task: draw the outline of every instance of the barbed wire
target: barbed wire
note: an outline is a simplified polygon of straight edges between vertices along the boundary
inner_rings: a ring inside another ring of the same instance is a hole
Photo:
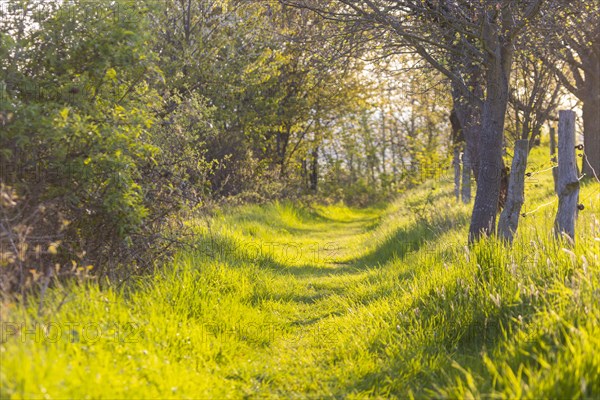
[[[597,174],[595,170],[589,162],[588,158],[586,153],[584,151],[583,156],[583,157],[589,167],[592,171],[595,178],[598,183],[600,183],[600,179],[599,179]]]
[[[556,162],[554,165],[546,169],[539,171],[541,170],[530,172],[525,176],[531,177],[548,171],[552,170],[558,166],[558,165]]]
[[[584,152],[578,155],[583,158],[591,170],[596,181],[600,184],[600,180],[597,173],[590,163],[587,155],[583,150],[584,148],[582,144],[575,146],[575,150],[576,149]],[[526,177],[532,177],[539,174],[553,170],[558,167],[558,163],[554,161],[555,154],[553,155],[550,161],[553,165],[551,167],[541,170],[542,166],[540,169],[526,173]],[[528,212],[523,212],[521,215],[523,218],[536,213],[540,210],[550,206],[557,202],[559,198],[555,198],[555,199],[551,201],[541,205],[537,207],[533,210]],[[578,208],[581,212],[585,207],[583,203],[594,195],[600,195],[599,193],[592,191],[591,193],[582,199],[579,200]],[[580,181],[587,175],[583,174],[577,179]]]
[[[527,216],[535,213],[541,209],[542,209],[555,203],[558,199],[558,198],[555,199],[545,204],[539,206],[535,209],[533,211],[527,212],[521,214],[522,217],[527,217]]]

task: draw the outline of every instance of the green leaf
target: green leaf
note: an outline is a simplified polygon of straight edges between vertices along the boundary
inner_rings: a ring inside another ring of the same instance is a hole
[[[105,76],[109,79],[114,82],[116,82],[117,74],[114,68],[109,68],[106,73]]]
[[[64,122],[65,120],[65,123],[67,119],[69,114],[69,110],[68,108],[64,108],[60,111],[60,115]]]

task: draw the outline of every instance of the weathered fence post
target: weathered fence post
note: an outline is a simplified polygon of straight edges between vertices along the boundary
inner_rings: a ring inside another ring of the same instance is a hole
[[[499,220],[498,226],[498,230],[500,237],[511,242],[517,229],[521,210],[524,200],[524,188],[525,176],[529,147],[529,140],[518,140],[515,142],[514,157],[512,163],[509,179],[507,199]]]
[[[558,178],[557,185],[559,201],[558,209],[555,221],[555,234],[559,239],[563,233],[567,235],[573,240],[575,239],[575,221],[577,216],[578,206],[579,185],[578,173],[575,150],[575,112],[568,110],[560,110],[559,115],[558,140]]]
[[[550,136],[550,149],[551,161],[554,165],[557,161],[556,154],[556,131],[554,127],[551,127],[549,132]],[[558,181],[558,170],[555,166],[552,170],[554,185],[555,193],[559,194],[558,193],[557,183]]]

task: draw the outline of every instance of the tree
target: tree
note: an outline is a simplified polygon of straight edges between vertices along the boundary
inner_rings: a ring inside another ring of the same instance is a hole
[[[501,237],[511,242],[517,230],[524,198],[525,175],[527,164],[528,154],[539,138],[542,126],[557,109],[561,87],[556,81],[554,76],[532,52],[528,51],[530,43],[526,39],[525,43],[520,43],[522,51],[517,54],[510,100],[510,105],[514,112],[514,119],[509,121],[509,134],[507,138],[514,141],[514,148],[512,164],[508,181],[507,198],[498,223],[498,232]]]
[[[543,23],[543,38],[538,55],[556,75],[564,87],[579,99],[582,103],[584,134],[585,158],[583,164],[583,171],[586,175],[600,177],[600,111],[600,54],[600,2],[596,1],[576,0],[578,1],[554,1],[551,10],[544,14]],[[543,49],[553,49],[550,55]]]
[[[384,38],[394,35],[400,41],[399,45],[411,47],[422,57],[452,81],[463,96],[472,97],[473,91],[467,86],[468,76],[456,74],[464,71],[453,71],[448,61],[455,48],[448,48],[447,41],[438,39],[454,35],[463,55],[476,64],[481,64],[483,70],[484,96],[476,102],[482,107],[477,191],[468,239],[473,242],[482,236],[493,234],[495,226],[503,167],[502,152],[505,118],[510,92],[509,88],[515,40],[531,27],[531,22],[539,12],[543,2],[539,0],[517,2],[502,0],[482,2],[464,1],[457,2],[445,1],[398,1],[372,0],[359,3],[351,0],[338,0],[322,2],[305,1],[293,4],[311,9],[329,18],[345,22],[355,31],[358,25],[364,31],[384,31],[388,33]]]
[[[306,22],[307,12],[280,6],[229,0],[169,0],[153,13],[153,25],[158,33],[154,43],[156,53],[161,54],[160,67],[165,71],[167,92],[163,97],[195,95],[205,100],[206,105],[211,108],[211,124],[217,128],[199,137],[199,145],[205,149],[204,155],[214,168],[210,177],[212,191],[220,196],[229,196],[270,186],[254,184],[257,179],[267,177],[293,186],[297,181],[302,160],[319,158],[307,155],[316,151],[322,134],[315,128],[326,126],[333,116],[352,106],[358,84],[355,71],[361,69],[356,61],[350,62],[341,55],[336,42],[328,42],[320,47],[314,46],[320,35],[333,28],[323,21]],[[178,101],[164,109],[163,119],[176,110]]]
[[[321,145],[323,182],[327,192],[341,193],[345,201],[356,204],[365,204],[382,199],[401,190],[421,183],[429,179],[439,179],[450,148],[448,131],[447,110],[451,101],[442,76],[434,70],[419,67],[419,58],[408,55],[390,64],[382,62],[368,70],[361,78],[369,83],[361,96],[367,100],[358,112],[349,109],[346,114],[338,115],[338,122],[331,125],[331,133]],[[403,78],[402,86],[397,84],[399,77]]]

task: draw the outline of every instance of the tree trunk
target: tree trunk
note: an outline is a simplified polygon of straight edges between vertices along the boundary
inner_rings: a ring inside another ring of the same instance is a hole
[[[559,203],[557,215],[555,221],[555,234],[559,239],[563,233],[567,235],[574,241],[575,224],[578,208],[579,182],[577,172],[577,167],[575,151],[575,112],[568,110],[560,110],[559,115],[558,144],[558,189]]]
[[[470,244],[484,236],[494,234],[499,201],[501,173],[503,167],[502,148],[505,118],[509,95],[509,82],[513,51],[511,42],[501,43],[500,33],[492,27],[490,32],[484,32],[488,46],[496,50],[488,55],[486,62],[486,99],[483,106],[482,115],[482,126],[479,147],[479,175],[477,181],[477,188],[469,233]]]
[[[551,161],[553,164],[557,163],[556,152],[556,133],[555,128],[551,127],[549,132],[550,136],[550,147]],[[555,193],[558,194],[557,184],[558,180],[558,169],[557,167],[553,167],[552,172],[553,176]]]
[[[600,83],[591,82],[591,85],[587,91],[583,104],[583,108],[584,144],[584,149],[585,155],[583,163],[583,171],[587,177],[594,177],[600,180]],[[587,81],[594,81],[591,78]]]
[[[397,154],[396,143],[394,142],[394,138],[397,134],[396,122],[394,120],[394,127],[392,132],[390,136],[390,143],[392,162],[392,172],[393,176],[392,180],[394,185],[394,191],[397,187],[398,177],[398,169]]]
[[[507,199],[499,220],[498,226],[498,230],[500,237],[512,243],[514,235],[517,230],[522,206],[524,202],[524,185],[528,154],[529,140],[516,140],[511,170],[509,178]]]
[[[462,166],[463,164],[462,173],[462,188],[461,192],[462,202],[466,204],[470,203],[471,199],[471,172],[470,151],[468,146],[465,146],[462,157]]]
[[[458,90],[453,89],[453,101],[454,111],[461,129],[461,139],[465,142],[464,150],[464,154],[467,154],[467,162],[463,159],[463,186],[464,184],[464,171],[465,167],[472,172],[477,182],[479,170],[479,145],[481,125],[480,124],[480,116],[481,112],[480,108],[463,98],[458,94]],[[480,91],[475,88],[477,94]]]
[[[460,153],[460,149],[458,144],[453,144],[453,160],[452,162],[454,170],[454,193],[457,201],[461,200],[460,199],[460,194],[461,172]]]
[[[460,158],[461,148],[463,148],[464,137],[462,134],[462,128],[457,114],[455,110],[453,109],[450,115],[451,128],[452,128],[451,134],[453,153],[453,160],[452,162],[454,170],[454,191],[457,202],[460,200],[461,170],[461,160]]]
[[[319,146],[315,146],[312,152],[312,159],[310,175],[310,190],[315,193],[317,192],[318,186],[318,158]]]
[[[465,152],[467,155],[467,162],[463,166],[469,166],[470,171],[477,182],[479,178],[480,166],[480,153],[479,148],[481,140],[481,133],[482,127],[477,114],[477,121],[470,122],[465,128]]]
[[[280,165],[280,175],[285,178],[286,174],[286,159],[287,149],[291,135],[291,127],[288,127],[283,130],[278,131],[276,135],[277,153],[277,158],[276,162]]]
[[[501,178],[502,158],[503,113],[501,118],[502,106],[497,99],[489,99],[484,106],[482,130],[480,145],[480,168],[475,201],[471,221],[469,236],[470,243],[484,236],[489,236],[495,232],[496,215],[498,210]]]

